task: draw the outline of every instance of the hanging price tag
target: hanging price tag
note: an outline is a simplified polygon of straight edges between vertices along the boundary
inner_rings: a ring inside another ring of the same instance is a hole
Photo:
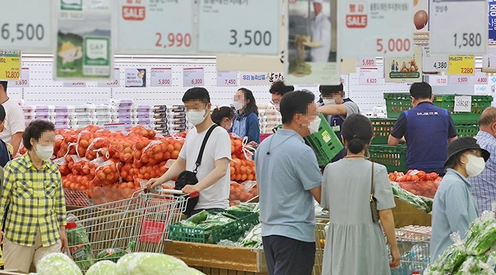
[[[150,86],[155,87],[171,87],[172,85],[172,68],[151,68]]]
[[[471,77],[469,76],[463,76],[451,75],[450,78],[450,84],[453,85],[470,84],[471,82]]]
[[[184,68],[183,71],[183,87],[187,87],[204,86],[204,69],[201,67],[197,68]]]
[[[471,76],[471,82],[477,85],[487,85],[488,83],[488,76],[484,73],[477,73],[473,76]]]
[[[342,57],[365,56],[386,56],[403,57],[412,56],[413,52],[413,33],[411,24],[402,24],[407,18],[413,18],[413,3],[409,1],[383,0],[381,1],[363,0],[359,1],[355,0],[341,0],[337,2],[338,8],[338,25],[340,36],[338,43],[338,51]]]
[[[234,71],[221,71],[217,72],[217,86],[221,87],[224,86],[238,86],[238,72]]]
[[[21,71],[21,79],[19,80],[13,81],[9,81],[8,86],[11,87],[29,87],[29,68],[22,68]]]
[[[487,17],[488,5],[486,0],[459,0],[455,1],[447,0],[430,0],[430,45],[432,53],[463,54],[477,54],[481,55],[485,54],[487,48],[488,34],[488,26]],[[466,17],[468,20],[461,19]]]
[[[475,69],[475,59],[473,55],[469,55],[463,56],[457,55],[455,56],[449,56],[449,61],[447,74],[460,75],[474,75]]]
[[[119,68],[115,68],[114,71],[113,81],[109,82],[98,82],[97,85],[99,87],[120,87],[120,72]]]
[[[428,83],[432,86],[447,86],[448,84],[448,76],[446,75],[428,75]]]
[[[455,96],[454,103],[454,112],[471,112],[471,96]]]
[[[141,51],[149,52],[172,53],[177,53],[194,52],[196,48],[195,23],[195,1],[155,1],[133,0],[119,0],[118,35],[118,53],[130,53],[134,54]]]
[[[63,83],[63,87],[69,87],[67,88],[71,87],[80,88],[86,87],[86,82],[78,82],[74,81],[76,82],[65,82]]]
[[[356,66],[359,67],[375,67],[376,65],[376,58],[361,58],[357,59],[357,63]]]
[[[445,54],[446,55],[440,54],[432,54],[429,47],[423,47],[423,66],[422,71],[427,72],[443,72],[448,70],[449,60],[449,55]]]
[[[361,72],[359,76],[359,84],[362,85],[377,85],[379,76],[378,72]]]
[[[247,0],[227,1],[221,0],[209,1],[201,0],[199,6],[198,16],[199,34],[199,52],[216,52],[242,54],[279,55],[279,44],[280,16],[283,4],[281,0]],[[245,18],[250,18],[253,20],[240,20],[240,14]],[[257,18],[263,18],[263,20],[257,20]],[[173,22],[174,26],[178,23]]]
[[[16,50],[0,50],[0,80],[17,80],[21,78],[21,52]]]

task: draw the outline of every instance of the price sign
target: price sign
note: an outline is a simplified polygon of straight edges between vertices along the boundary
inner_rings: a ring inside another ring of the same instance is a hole
[[[488,16],[489,22],[488,26],[489,30],[488,35],[488,40],[492,42],[495,42],[496,40],[496,0],[488,0],[489,7],[488,8]]]
[[[151,0],[147,1],[143,0],[119,0],[118,33],[117,53],[136,53],[140,51],[167,53],[177,53],[194,52],[196,48],[195,21],[194,17],[195,13],[195,1],[157,1]]]
[[[448,76],[446,75],[428,75],[428,83],[432,86],[447,86],[448,84]]]
[[[455,96],[454,103],[454,112],[471,112],[471,96]]]
[[[114,71],[113,81],[109,82],[98,82],[97,85],[99,87],[120,87],[120,72],[119,68],[115,68]]]
[[[270,75],[269,73],[257,72],[240,72],[240,85],[243,86],[265,85],[270,85]]]
[[[487,48],[488,32],[487,12],[488,6],[486,0],[459,0],[455,1],[447,0],[430,0],[430,45],[432,53],[465,54],[485,54]],[[467,11],[470,11],[468,20],[461,20],[461,18],[467,18]]]
[[[459,75],[474,75],[475,69],[475,59],[473,55],[468,55],[462,56],[459,55],[455,56],[449,56],[449,65],[448,63],[449,68],[447,72],[447,74]]]
[[[204,69],[201,67],[198,68],[184,68],[183,71],[183,87],[205,86],[204,79]]]
[[[63,83],[63,87],[79,88],[83,88],[86,87],[86,82],[79,82],[75,81],[73,82],[65,82]]]
[[[21,52],[17,50],[0,50],[0,80],[19,80],[21,77]]]
[[[471,77],[469,76],[463,76],[451,75],[450,78],[450,84],[453,85],[470,84],[471,82]]]
[[[484,73],[477,73],[473,76],[471,76],[471,82],[477,85],[487,85],[488,83],[488,76]]]
[[[105,123],[103,127],[104,129],[112,132],[116,132],[120,131],[121,132],[125,132],[126,130],[126,128],[125,123]]]
[[[151,68],[150,86],[155,87],[171,87],[172,85],[172,69],[170,68]]]
[[[22,68],[21,71],[21,79],[19,80],[13,81],[9,81],[8,86],[11,87],[29,87],[29,68]]]
[[[221,87],[224,86],[238,86],[238,72],[234,71],[221,71],[217,72],[217,86]]]
[[[449,55],[439,54],[432,54],[429,47],[423,47],[423,71],[426,72],[440,72],[447,71],[448,69],[449,59]]]
[[[357,59],[357,63],[356,66],[359,67],[375,67],[376,65],[376,58],[361,58]]]
[[[281,26],[280,17],[282,9],[282,1],[274,0],[270,1],[264,0],[239,0],[235,1],[215,0],[207,1],[203,0],[198,2],[200,2],[198,14],[199,36],[199,51],[204,52],[216,52],[240,54],[273,55],[279,55],[279,34]],[[252,20],[240,20],[240,14],[244,18],[252,18]],[[263,20],[257,20],[257,18],[263,18]]]
[[[359,76],[359,84],[362,85],[375,85],[379,84],[378,82],[379,74],[376,72],[361,72]]]
[[[55,1],[24,0],[22,1],[12,1],[8,2],[8,8],[4,8],[0,9],[0,48],[20,49],[24,52],[28,51],[38,53],[51,51],[52,31],[52,5]]]
[[[338,3],[338,25],[340,36],[338,43],[338,51],[342,57],[351,57],[359,55],[364,56],[388,56],[401,57],[412,56],[413,52],[413,34],[411,25],[404,24],[405,18],[413,18],[413,6],[411,1],[382,0],[382,1],[363,0],[359,1],[355,0],[340,0]]]
[[[146,69],[126,69],[126,87],[146,87]]]

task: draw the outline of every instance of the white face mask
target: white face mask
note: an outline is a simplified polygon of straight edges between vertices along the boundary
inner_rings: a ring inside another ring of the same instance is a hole
[[[44,161],[48,161],[52,157],[54,148],[53,145],[41,146],[40,144],[36,144],[35,149],[35,151],[39,158]]]
[[[324,98],[323,101],[324,105],[332,105],[336,104],[335,99],[330,99]]]
[[[205,114],[205,110],[191,110],[186,112],[186,116],[189,122],[195,126],[202,123],[205,119],[206,118]]]
[[[243,108],[243,103],[238,101],[234,101],[232,105],[235,109],[235,110],[239,110]]]
[[[319,116],[318,116],[312,121],[311,121],[309,126],[309,130],[311,134],[316,133],[319,131],[319,127],[320,127],[321,120]]]
[[[466,155],[468,161],[466,165],[466,171],[469,177],[477,176],[478,175],[484,170],[485,166],[485,162],[483,157],[479,157],[469,154]]]

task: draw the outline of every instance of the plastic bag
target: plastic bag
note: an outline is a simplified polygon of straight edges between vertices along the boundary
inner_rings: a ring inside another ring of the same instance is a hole
[[[93,139],[92,143],[89,145],[86,151],[85,157],[90,160],[92,160],[98,157],[102,156],[106,158],[107,159],[109,158],[108,147],[108,142],[107,138],[100,137],[96,137],[98,138]]]
[[[94,260],[91,248],[86,230],[77,220],[74,215],[67,215],[68,222],[66,226],[66,231],[68,242],[68,248],[73,259],[81,270],[89,270],[90,266],[94,264]]]
[[[474,255],[480,255],[486,252],[496,241],[496,220],[493,213],[488,211],[482,213],[481,217],[472,222],[469,227],[467,231],[465,241],[468,253]]]
[[[261,248],[262,246],[262,238],[261,233],[262,227],[261,223],[259,223],[252,228],[241,242],[244,247],[257,248]]]
[[[145,164],[154,165],[161,162],[162,161],[164,156],[163,154],[166,150],[163,145],[167,146],[161,141],[159,140],[152,140],[142,151],[141,156],[139,160]]]
[[[432,210],[433,200],[429,198],[415,195],[407,191],[400,187],[397,183],[393,182],[392,185],[391,183],[392,187],[393,195],[394,195],[399,199],[409,204],[414,206],[418,209],[427,212],[425,213],[430,213]]]
[[[109,160],[104,162],[97,167],[95,171],[95,175],[94,184],[99,185],[110,185],[116,183],[119,179],[119,173],[117,168],[117,164],[113,161]]]

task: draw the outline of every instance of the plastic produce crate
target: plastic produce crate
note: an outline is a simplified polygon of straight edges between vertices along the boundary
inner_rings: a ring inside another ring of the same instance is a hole
[[[321,121],[318,132],[308,136],[304,138],[307,145],[309,145],[314,151],[317,157],[317,160],[320,167],[326,166],[344,147],[343,145],[323,115],[319,114]]]
[[[396,119],[386,118],[372,118],[369,120],[371,120],[374,130],[374,136],[372,140],[372,144],[387,144],[388,140],[388,138],[393,128],[396,121]]]
[[[411,98],[409,93],[384,93],[384,98],[386,102],[387,112],[388,119],[389,118],[398,118],[401,113],[413,107],[412,103],[411,102]]]
[[[478,134],[479,128],[478,124],[474,123],[472,124],[455,124],[455,125],[457,132],[458,137],[473,137]]]
[[[392,172],[396,171],[401,172],[406,172],[406,145],[391,146],[385,145],[369,145],[370,159],[377,163],[383,164],[387,169],[388,172]]]
[[[222,240],[227,240],[236,241],[247,231],[251,229],[251,227],[259,223],[259,218],[257,213],[251,212],[247,212],[226,210],[225,212],[238,217],[238,219],[219,227],[209,230],[205,230],[201,228],[184,226],[179,223],[172,224],[169,228],[169,239],[173,240],[182,241],[202,243],[217,243]]]
[[[446,95],[439,95],[434,97],[433,104],[439,107],[446,109],[450,112],[453,119],[455,123],[477,123],[478,120],[483,110],[491,105],[492,100],[493,102],[493,97],[489,95],[468,95],[471,96],[471,112],[453,112],[455,102],[455,98],[456,94],[450,94]]]

